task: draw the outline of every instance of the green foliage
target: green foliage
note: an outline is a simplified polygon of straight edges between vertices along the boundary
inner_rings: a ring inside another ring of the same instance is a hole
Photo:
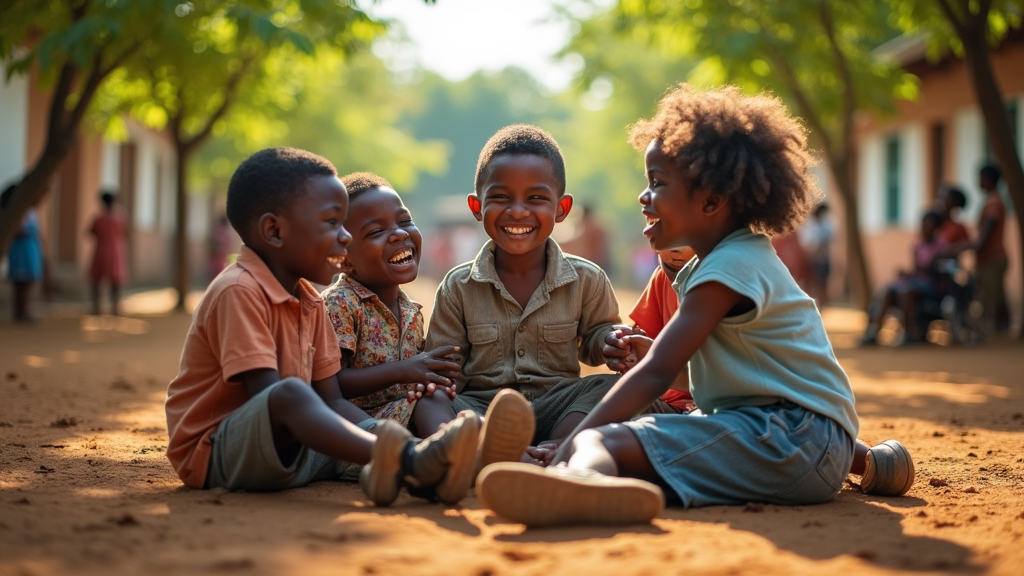
[[[144,124],[156,129],[166,129],[177,142],[192,146],[202,143],[224,117],[237,100],[245,99],[258,114],[246,119],[258,127],[263,116],[295,107],[295,93],[301,86],[302,76],[283,64],[315,57],[320,51],[332,50],[345,55],[363,48],[385,29],[349,3],[330,0],[246,0],[235,2],[220,0],[197,0],[176,5],[173,26],[159,42],[151,43],[140,57],[106,85],[101,107],[107,120],[126,112]]]
[[[890,0],[891,12],[889,18],[890,25],[902,30],[908,35],[925,37],[928,47],[929,58],[936,59],[949,51],[958,56],[963,56],[963,44],[950,19],[943,11],[938,0]],[[988,23],[986,39],[991,46],[997,46],[1010,30],[1021,26],[1024,15],[1024,0],[991,0],[987,19]],[[945,0],[952,14],[960,21],[964,21],[972,15],[978,14],[981,7],[980,2],[965,2],[957,0]]]
[[[177,0],[110,0],[102,2],[87,0],[13,0],[3,10],[0,20],[0,59],[7,63],[7,77],[26,73],[33,63],[38,64],[44,83],[52,85],[63,66],[67,63],[83,71],[97,64],[106,65],[117,55],[136,52],[148,42],[167,33]]]
[[[241,97],[231,116],[214,129],[214,138],[197,157],[192,182],[203,188],[222,190],[239,162],[253,152],[266,147],[287,145],[309,150],[329,158],[341,173],[363,170],[379,173],[403,191],[413,189],[422,174],[440,175],[447,171],[451,145],[445,140],[418,140],[400,125],[402,112],[418,105],[414,94],[405,94],[395,86],[382,62],[371,54],[360,54],[347,59],[336,51],[323,50],[314,58],[301,58],[292,53],[275,55],[266,62],[267,66],[280,72],[287,70],[289,80],[273,86],[282,93],[269,96],[275,103],[276,112],[267,115],[267,101],[263,98]]]
[[[608,14],[619,33],[659,48],[667,56],[699,59],[687,80],[698,85],[736,84],[749,93],[768,90],[781,96],[822,133],[811,134],[820,143],[842,141],[849,96],[857,109],[892,112],[893,97],[911,98],[916,96],[915,79],[891,64],[878,61],[872,52],[877,46],[899,34],[887,18],[888,6],[880,0],[835,1],[823,0],[791,0],[783,3],[748,0],[711,1],[621,0]],[[806,108],[798,103],[805,98]]]

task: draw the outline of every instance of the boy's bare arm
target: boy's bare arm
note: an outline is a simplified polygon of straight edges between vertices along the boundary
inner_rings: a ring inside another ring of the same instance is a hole
[[[342,372],[336,374],[322,380],[316,381],[311,384],[312,388],[325,403],[333,411],[350,422],[359,423],[370,417],[367,413],[357,406],[345,399],[341,392],[338,378]]]
[[[622,422],[628,420],[648,406],[671,386],[677,376],[686,366],[691,357],[731,309],[747,298],[718,282],[711,281],[699,285],[690,290],[679,309],[666,326],[647,354],[636,367],[621,378],[598,405],[590,412],[562,444],[553,460],[554,464],[567,460],[570,453],[573,439],[580,431],[615,422]]]
[[[232,380],[240,380],[251,398],[280,380],[278,371],[274,369],[265,368],[261,369],[256,369],[243,372],[232,378]]]
[[[345,367],[337,376],[341,394],[348,398],[355,398],[385,389],[399,383],[434,384],[438,386],[448,387],[452,386],[452,379],[459,371],[459,364],[448,358],[459,351],[457,346],[443,346],[400,361],[388,362],[370,367],[356,368]],[[351,358],[351,352],[344,351],[346,362]]]

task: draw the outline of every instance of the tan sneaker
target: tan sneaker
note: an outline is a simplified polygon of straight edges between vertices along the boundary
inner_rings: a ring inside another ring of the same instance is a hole
[[[428,486],[436,482],[434,493],[443,502],[450,505],[458,503],[467,493],[475,476],[476,453],[481,426],[480,416],[471,410],[464,410],[442,428],[416,446],[412,477],[407,477],[411,483]],[[438,475],[438,466],[443,466],[445,470],[440,471],[440,480],[434,480]]]
[[[904,494],[912,487],[915,476],[915,468],[909,452],[898,440],[887,440],[869,449],[866,458],[865,470],[861,482],[861,490],[869,494],[885,496],[900,496]]]
[[[367,497],[378,506],[387,506],[397,499],[402,486],[402,456],[406,446],[411,438],[411,432],[392,420],[383,420],[378,422],[375,432],[376,438],[372,451],[371,461],[360,470],[359,483]]]
[[[512,389],[502,389],[496,395],[488,407],[480,434],[476,471],[480,471],[487,465],[498,462],[518,462],[533,438],[536,426],[533,408],[522,394]]]
[[[481,471],[477,483],[477,494],[484,505],[504,518],[533,527],[572,524],[597,524],[614,525],[648,523],[665,509],[664,494],[658,486],[642,480],[607,476],[594,472],[558,467],[541,468],[530,464],[505,462],[488,465]]]

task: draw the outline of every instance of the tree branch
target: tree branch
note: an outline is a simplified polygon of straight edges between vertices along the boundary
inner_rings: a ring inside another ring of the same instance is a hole
[[[846,56],[842,52],[835,34],[834,21],[829,5],[829,0],[821,0],[819,15],[844,86],[843,100],[841,141],[842,149],[835,151],[841,155],[848,154],[847,147],[851,141],[853,132],[853,120],[856,109],[856,100],[852,76]]]
[[[948,0],[935,0],[944,14],[953,27],[957,35],[962,38],[966,32],[965,23],[960,20]]]
[[[211,133],[216,122],[223,117],[234,102],[239,87],[254,59],[251,55],[243,59],[241,66],[229,78],[224,88],[223,100],[201,129],[193,137],[179,141],[183,150],[187,152],[204,141]]]

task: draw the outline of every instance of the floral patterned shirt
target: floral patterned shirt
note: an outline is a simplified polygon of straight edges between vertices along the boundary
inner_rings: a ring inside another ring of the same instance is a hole
[[[344,273],[337,281],[322,293],[330,322],[334,328],[343,357],[342,368],[363,368],[409,358],[423,351],[425,341],[423,317],[420,304],[411,300],[403,291],[399,291],[399,305],[401,318],[396,321],[392,312],[374,293]],[[408,425],[415,403],[407,402],[407,392],[413,389],[416,383],[396,383],[386,389],[349,400],[366,411],[373,418],[395,420],[404,426]]]

